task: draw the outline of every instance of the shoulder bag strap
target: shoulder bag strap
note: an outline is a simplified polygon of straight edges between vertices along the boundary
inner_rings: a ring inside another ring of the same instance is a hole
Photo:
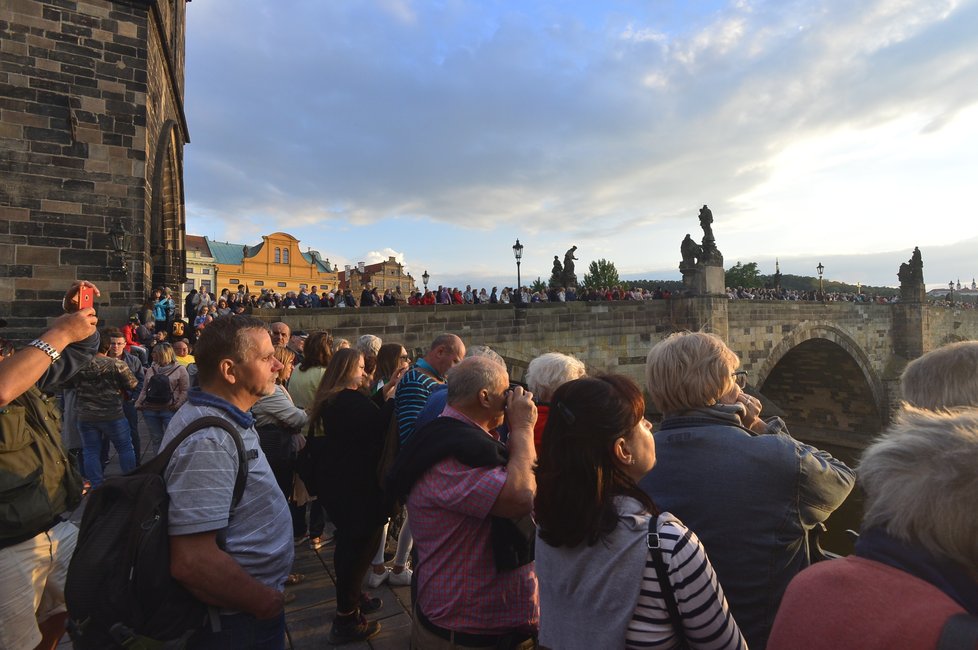
[[[649,531],[647,537],[647,543],[649,554],[656,572],[656,576],[660,586],[660,590],[671,620],[673,628],[682,648],[688,647],[682,623],[682,619],[676,601],[673,587],[668,577],[668,569],[663,557],[660,541],[660,537],[657,531],[658,516],[651,516],[649,522]]]
[[[972,650],[978,647],[978,618],[965,613],[961,613],[951,616],[944,625],[937,646],[937,650]]]

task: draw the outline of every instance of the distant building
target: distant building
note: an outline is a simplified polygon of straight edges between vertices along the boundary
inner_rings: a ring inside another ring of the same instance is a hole
[[[215,260],[210,251],[207,239],[201,236],[187,234],[186,239],[186,281],[182,286],[182,295],[184,296],[195,288],[199,291],[214,292],[215,288],[216,269]]]
[[[339,285],[341,289],[349,288],[357,296],[365,286],[376,287],[381,297],[387,289],[395,290],[399,287],[405,297],[416,290],[415,280],[394,257],[390,256],[386,261],[368,265],[361,263],[356,267],[348,267],[343,271],[339,272]]]
[[[263,242],[255,246],[214,241],[205,238],[209,252],[213,256],[215,273],[214,290],[218,295],[225,288],[236,292],[238,285],[245,285],[250,292],[257,294],[263,289],[282,294],[291,291],[297,292],[316,286],[320,292],[324,289],[335,289],[338,284],[337,274],[328,259],[323,260],[319,252],[312,250],[301,252],[298,239],[287,233],[278,232],[262,237]]]

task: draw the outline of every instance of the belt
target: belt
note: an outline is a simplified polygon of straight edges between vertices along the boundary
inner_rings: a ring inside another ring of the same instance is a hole
[[[445,629],[434,624],[423,614],[419,608],[415,606],[415,613],[419,621],[429,632],[443,639],[463,646],[476,647],[507,648],[513,648],[533,638],[532,634],[524,632],[514,631],[497,634],[474,634]]]

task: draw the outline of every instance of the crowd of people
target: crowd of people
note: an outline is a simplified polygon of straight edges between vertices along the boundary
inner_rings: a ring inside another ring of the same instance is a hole
[[[650,347],[642,386],[624,375],[591,372],[573,356],[551,351],[529,362],[524,383],[514,382],[503,359],[489,347],[450,333],[440,335],[413,361],[402,343],[368,335],[343,343],[324,331],[306,333],[245,315],[215,318],[200,330],[195,342],[155,340],[147,362],[119,329],[96,332],[94,310],[77,308],[78,283],[66,294],[66,311],[38,339],[0,362],[0,428],[7,451],[24,450],[10,441],[33,437],[43,454],[0,454],[3,497],[23,500],[6,510],[0,552],[0,647],[55,647],[69,616],[60,593],[78,530],[61,516],[81,498],[80,482],[62,451],[49,392],[62,391],[81,435],[81,474],[98,490],[105,440],[116,446],[123,471],[145,461],[125,405],[130,401],[153,452],[194,422],[214,415],[238,431],[247,452],[247,478],[240,501],[233,496],[240,459],[234,439],[223,427],[205,427],[180,443],[166,468],[172,576],[214,613],[187,637],[187,648],[284,648],[286,587],[304,578],[292,572],[295,546],[332,544],[336,598],[328,641],[335,645],[368,640],[381,630],[370,616],[383,605],[370,591],[387,581],[414,589],[411,648],[650,648],[742,649],[935,648],[949,621],[973,623],[978,612],[978,519],[973,512],[978,483],[978,342],[953,343],[910,362],[902,376],[903,405],[892,426],[868,448],[857,470],[792,436],[781,417],[762,417],[762,404],[748,386],[737,355],[717,336],[699,332],[675,332]],[[811,536],[852,491],[858,473],[867,508],[854,556],[824,560]],[[401,521],[397,553],[389,567],[383,553],[393,518]],[[43,494],[43,511],[24,521],[17,514]],[[7,487],[16,472],[44,479]],[[652,427],[646,395],[663,420]]]

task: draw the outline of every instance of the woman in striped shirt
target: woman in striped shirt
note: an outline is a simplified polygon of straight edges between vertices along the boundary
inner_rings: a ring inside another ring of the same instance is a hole
[[[536,568],[540,590],[540,645],[553,649],[596,648],[674,648],[683,646],[708,650],[746,649],[745,641],[729,610],[717,579],[699,539],[670,513],[660,513],[649,497],[636,484],[655,464],[655,446],[650,423],[643,418],[645,405],[640,388],[624,375],[606,375],[572,381],[559,388],[553,397],[538,464],[535,509],[539,539],[536,548]],[[647,542],[652,517],[668,576],[658,576]],[[679,621],[670,616],[660,581],[668,580],[674,594]]]

